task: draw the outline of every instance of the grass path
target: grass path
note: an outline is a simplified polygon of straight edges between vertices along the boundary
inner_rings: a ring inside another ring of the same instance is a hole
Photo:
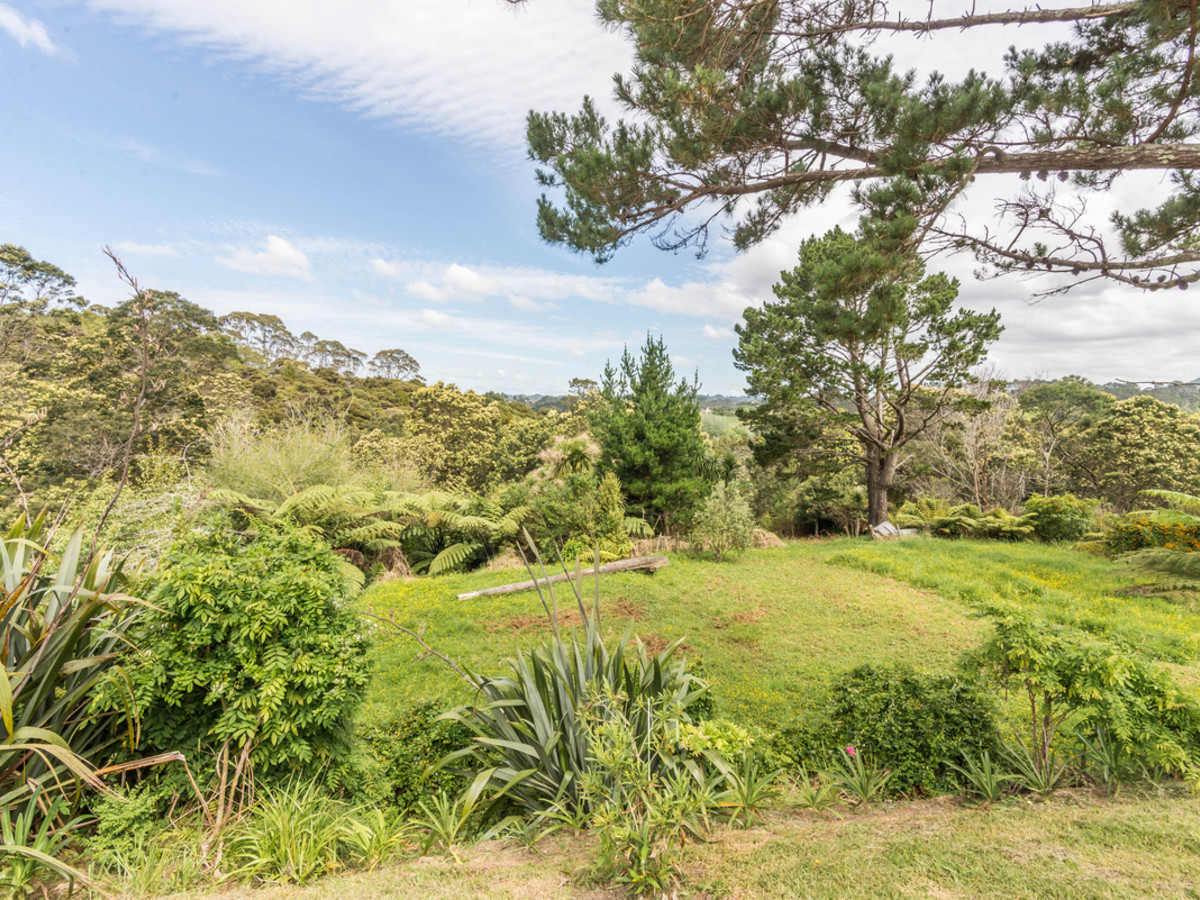
[[[711,843],[690,846],[684,855],[685,897],[748,900],[863,900],[921,898],[944,900],[1109,900],[1200,897],[1200,802],[1188,795],[1111,801],[1084,791],[1058,794],[1046,803],[1013,803],[984,810],[965,808],[948,799],[888,805],[862,813],[842,809],[843,818],[811,813],[777,814],[764,826],[745,831],[718,831]],[[188,897],[228,900],[353,900],[449,897],[497,900],[510,898],[590,900],[628,897],[626,891],[592,886],[587,872],[595,849],[590,839],[558,834],[543,841],[532,851],[498,841],[465,850],[461,866],[446,858],[409,859],[374,871],[329,877],[308,888],[232,888]]]

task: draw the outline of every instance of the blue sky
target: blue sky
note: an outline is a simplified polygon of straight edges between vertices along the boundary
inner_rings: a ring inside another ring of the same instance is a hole
[[[663,253],[640,241],[604,266],[539,241],[533,222],[537,188],[523,146],[524,115],[528,108],[574,110],[586,92],[611,112],[610,75],[627,67],[631,53],[621,37],[598,26],[588,0],[537,0],[517,13],[498,0],[289,0],[53,0],[0,3],[0,73],[8,124],[0,150],[0,241],[17,243],[73,273],[89,300],[111,304],[124,294],[100,248],[109,243],[145,285],[175,290],[221,314],[240,309],[278,314],[297,333],[307,330],[368,352],[399,346],[417,357],[427,378],[482,390],[562,393],[573,376],[596,377],[607,360],[661,332],[682,371],[698,369],[705,392],[738,394],[744,384],[729,355],[740,310],[765,298],[805,235],[854,220],[844,202],[806,213],[765,244],[740,257],[718,241],[705,259]],[[1104,287],[1030,305],[1025,282],[975,282],[969,260],[942,264],[964,279],[964,303],[1000,309],[1008,327],[992,358],[1008,376],[1080,374],[1095,378],[1195,378],[1200,369],[1183,334],[1200,330],[1200,314],[1183,300]]]

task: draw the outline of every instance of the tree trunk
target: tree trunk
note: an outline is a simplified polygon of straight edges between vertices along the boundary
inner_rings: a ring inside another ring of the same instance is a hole
[[[866,468],[866,479],[868,494],[868,523],[872,528],[888,520],[888,491],[895,477],[898,459],[897,452],[893,450],[885,453],[877,448],[870,448],[867,455]]]

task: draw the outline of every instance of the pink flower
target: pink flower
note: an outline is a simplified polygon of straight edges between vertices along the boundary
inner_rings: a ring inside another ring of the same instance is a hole
[[[845,749],[846,754],[852,759],[856,757],[857,752],[854,746],[847,746]]]

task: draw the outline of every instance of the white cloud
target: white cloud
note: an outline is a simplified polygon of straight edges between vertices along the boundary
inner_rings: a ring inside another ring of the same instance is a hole
[[[174,35],[222,54],[246,60],[282,77],[312,98],[338,102],[366,116],[384,118],[435,134],[463,137],[481,146],[503,147],[502,166],[524,165],[524,123],[527,110],[576,110],[584,93],[596,96],[607,106],[613,72],[627,69],[631,50],[622,37],[596,23],[593,0],[546,0],[514,8],[496,0],[444,0],[434,3],[369,0],[253,0],[90,0],[91,7],[116,14],[123,22]]]
[[[53,42],[41,21],[22,17],[17,11],[7,4],[0,3],[0,29],[6,32],[22,47],[31,46],[49,55],[59,55],[62,51]]]
[[[118,253],[134,256],[165,258],[177,258],[182,255],[181,251],[176,247],[170,244],[143,244],[132,242],[119,242],[112,245],[112,249]]]
[[[448,330],[456,328],[458,323],[455,318],[442,312],[430,309],[423,309],[420,313],[419,318],[420,322],[430,328],[437,330]]]
[[[234,270],[252,274],[303,277],[311,277],[311,265],[306,254],[284,238],[272,234],[267,236],[265,249],[256,252],[249,249],[237,249],[227,256],[216,256],[216,262]]]
[[[380,258],[376,258],[371,261],[372,269],[378,274],[386,277],[393,278],[399,277],[401,270],[397,265],[388,262]]]
[[[528,312],[539,312],[557,308],[557,304],[550,302],[539,302],[522,295],[511,295],[509,298],[510,303],[517,309]]]
[[[716,341],[729,341],[737,338],[735,333],[731,328],[716,327],[707,324],[702,327],[702,334],[705,339]]]

